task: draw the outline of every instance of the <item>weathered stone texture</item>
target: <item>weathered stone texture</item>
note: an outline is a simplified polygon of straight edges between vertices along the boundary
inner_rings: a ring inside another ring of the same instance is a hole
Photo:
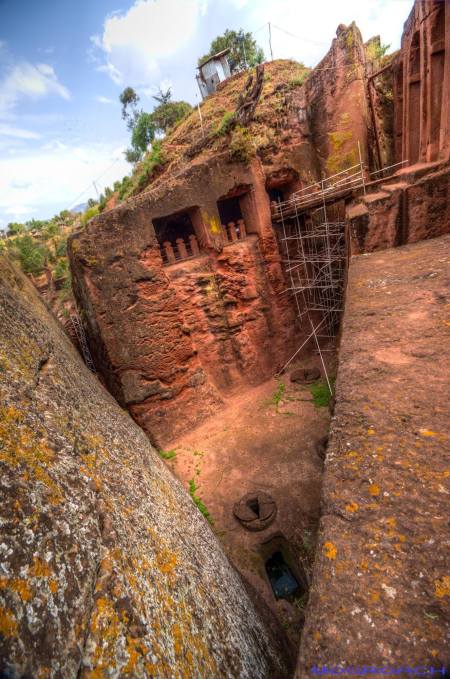
[[[419,162],[449,159],[450,151],[450,5],[446,0],[416,0],[404,27],[401,44],[401,48],[394,65],[394,95],[396,151],[397,161],[408,160],[410,164]]]
[[[2,259],[0,269],[0,465],[1,469],[0,612],[0,675],[7,677],[90,678],[98,677],[219,678],[271,678],[287,676],[282,659],[236,572],[231,568],[207,523],[150,445],[147,438],[87,370],[56,321],[49,314],[29,283]],[[140,276],[137,263],[133,276]]]
[[[288,296],[282,294],[286,286],[276,239],[271,223],[270,206],[260,163],[227,165],[218,158],[210,162],[193,166],[166,185],[157,187],[135,200],[100,216],[70,240],[69,247],[75,294],[84,317],[95,361],[109,388],[121,404],[126,406],[153,441],[163,445],[201,421],[221,405],[221,391],[239,383],[256,384],[267,378],[287,358],[295,343],[294,313]],[[193,211],[196,233],[202,248],[199,256],[165,267],[163,263],[152,220],[190,207]],[[240,202],[249,238],[223,247],[217,201],[223,196],[243,188],[247,191]]]
[[[388,180],[370,188],[369,192],[347,207],[347,218],[349,222],[351,241],[351,250],[353,254],[384,249],[446,234],[450,231],[450,169],[448,164],[425,164],[403,169]]]
[[[448,461],[448,379],[444,367],[450,359],[448,341],[448,280],[446,266],[450,253],[450,236],[446,236],[351,259],[336,391],[336,404],[325,465],[321,526],[313,580],[296,677],[303,679],[318,676],[314,666],[345,674],[345,669],[384,666],[401,677],[412,676],[408,668],[435,667],[438,672],[450,662],[450,549],[448,519],[449,476]]]

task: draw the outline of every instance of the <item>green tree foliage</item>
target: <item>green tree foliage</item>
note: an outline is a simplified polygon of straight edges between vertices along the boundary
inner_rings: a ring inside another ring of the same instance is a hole
[[[29,234],[26,234],[15,238],[11,251],[12,256],[19,260],[22,269],[25,273],[38,274],[42,272],[46,263],[49,254],[47,248],[42,244],[38,242]]]
[[[24,224],[12,222],[7,225],[7,235],[10,236],[14,236],[24,232],[26,228]]]
[[[126,87],[119,96],[119,99],[122,105],[122,118],[127,121],[127,125],[129,129],[132,129],[134,122],[138,114],[137,106],[140,98],[132,87]]]
[[[192,108],[190,104],[184,101],[168,101],[170,102],[162,103],[156,107],[151,115],[155,130],[162,133],[166,133],[168,130],[179,122],[191,112]]]
[[[209,52],[198,60],[199,65],[208,58],[230,47],[230,51],[228,59],[232,73],[244,70],[247,65],[251,67],[263,62],[265,58],[262,48],[258,46],[251,32],[245,32],[241,29],[237,31],[227,29],[222,35],[218,36],[212,41]]]
[[[157,94],[152,97],[160,104],[166,104],[170,102],[171,100],[172,95],[171,91],[170,87],[164,92],[160,87]]]
[[[152,114],[142,112],[137,119],[132,131],[131,142],[132,149],[142,155],[144,154],[148,147],[154,139],[155,133],[155,125]]]
[[[171,88],[164,91],[160,88],[154,98],[158,103],[152,113],[145,112],[138,108],[139,97],[132,87],[126,87],[119,97],[122,107],[122,116],[127,122],[127,126],[131,133],[131,144],[125,153],[127,161],[134,164],[141,160],[150,145],[154,141],[156,132],[164,134],[190,112],[193,108],[185,101],[171,101]]]

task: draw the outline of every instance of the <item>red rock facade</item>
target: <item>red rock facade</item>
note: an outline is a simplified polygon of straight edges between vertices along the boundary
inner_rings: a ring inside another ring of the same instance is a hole
[[[410,164],[427,161],[444,160],[449,158],[450,146],[450,5],[446,0],[416,2],[405,25],[400,54],[394,67],[395,122],[396,134],[395,144],[397,160],[408,160]]]
[[[270,204],[260,163],[256,159],[250,166],[226,164],[221,158],[190,167],[186,172],[135,200],[100,216],[72,239],[70,251],[76,294],[84,316],[96,362],[110,390],[154,440],[161,444],[200,421],[219,406],[224,395],[244,384],[256,384],[273,374],[288,356],[294,345],[295,320],[286,289],[276,237],[271,225]],[[167,261],[167,252],[173,253],[175,261]]]

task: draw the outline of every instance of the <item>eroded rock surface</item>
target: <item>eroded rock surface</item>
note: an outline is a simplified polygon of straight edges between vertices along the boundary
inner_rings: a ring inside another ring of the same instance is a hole
[[[440,667],[448,667],[450,660],[450,578],[448,432],[448,378],[445,368],[449,360],[448,337],[448,261],[450,253],[450,236],[352,258],[339,361],[335,410],[326,457],[320,537],[297,674],[298,679],[317,676],[317,667],[330,675],[357,667],[387,667],[376,675],[412,676],[407,668],[434,667],[440,677]]]
[[[4,259],[0,263],[0,445],[2,532],[0,547],[0,675],[11,677],[76,677],[235,678],[285,678],[285,665],[268,628],[262,621],[239,578],[226,559],[207,523],[149,444],[147,437],[87,370],[63,332],[26,281]]]

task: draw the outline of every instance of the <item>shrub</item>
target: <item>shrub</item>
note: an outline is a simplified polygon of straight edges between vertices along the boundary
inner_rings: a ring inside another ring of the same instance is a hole
[[[40,243],[36,242],[30,234],[27,234],[21,237],[17,237],[14,242],[12,250],[12,255],[19,260],[22,270],[26,273],[37,274],[41,273],[44,268],[49,253],[46,247]]]
[[[237,126],[233,131],[229,147],[231,157],[236,160],[242,162],[248,162],[251,157],[255,155],[255,146],[253,143],[248,129],[241,126]]]
[[[85,226],[88,222],[91,219],[98,214],[99,214],[99,208],[98,204],[93,205],[95,206],[88,207],[88,208],[83,214],[81,218],[82,225]]]
[[[214,133],[215,136],[225,136],[230,131],[231,123],[233,118],[234,112],[230,111],[226,111],[223,115],[222,119]]]

